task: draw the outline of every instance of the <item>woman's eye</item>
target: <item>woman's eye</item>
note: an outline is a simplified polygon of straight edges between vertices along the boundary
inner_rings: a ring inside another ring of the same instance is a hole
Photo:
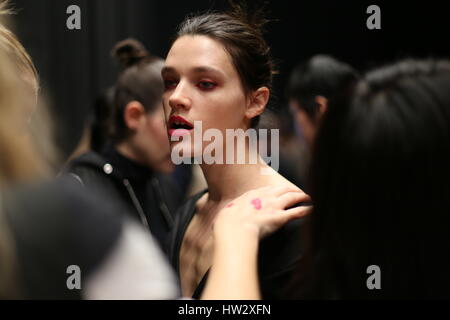
[[[176,87],[177,84],[176,81],[172,80],[164,80],[164,86],[166,90],[172,89]]]
[[[216,83],[209,81],[200,81],[198,85],[201,89],[208,90],[214,89],[217,85]]]

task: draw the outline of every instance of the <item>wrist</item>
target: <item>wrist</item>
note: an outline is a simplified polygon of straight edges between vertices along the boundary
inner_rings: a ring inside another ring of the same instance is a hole
[[[223,241],[232,242],[238,242],[242,241],[250,243],[250,242],[257,243],[260,237],[260,231],[258,227],[254,225],[246,225],[244,224],[239,226],[233,225],[224,226],[216,225],[213,232],[214,239],[220,241],[223,239]]]
[[[219,232],[214,232],[214,242],[215,250],[218,250],[222,251],[227,250],[236,253],[242,252],[257,251],[259,240],[258,231],[248,230],[248,232],[241,230],[239,231],[231,231],[227,233]],[[240,250],[235,250],[238,248]]]

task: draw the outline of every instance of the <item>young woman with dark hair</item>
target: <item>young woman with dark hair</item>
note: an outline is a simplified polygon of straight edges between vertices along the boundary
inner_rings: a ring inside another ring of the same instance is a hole
[[[194,138],[194,122],[201,122],[203,130],[218,130],[225,138],[228,128],[243,133],[255,127],[269,100],[274,67],[270,54],[270,49],[263,37],[261,29],[266,20],[257,12],[252,17],[236,5],[230,13],[208,13],[187,18],[181,25],[168,54],[162,73],[165,85],[163,100],[166,111],[172,150],[183,150],[185,157],[199,158],[206,146],[205,142],[198,144],[185,136]],[[288,192],[284,197],[292,197],[291,205],[306,199],[306,195],[262,160],[255,148],[247,141],[242,151],[233,145],[234,156],[238,152],[244,153],[245,163],[224,164],[204,162],[200,164],[209,188],[190,199],[178,212],[169,250],[171,260],[180,278],[184,296],[200,297],[215,252],[212,227],[219,211],[227,206],[235,198],[251,190],[267,186],[283,185],[298,192]],[[285,297],[283,291],[302,254],[297,241],[299,237],[300,221],[295,221],[262,241],[259,260],[262,295],[265,299]],[[217,152],[225,155],[230,144],[222,144]],[[259,209],[262,199],[257,198],[253,204]],[[305,212],[306,208],[293,208],[297,212]],[[249,161],[253,155],[259,160],[255,163]],[[181,136],[183,141],[173,141]],[[261,174],[265,170],[271,174]]]

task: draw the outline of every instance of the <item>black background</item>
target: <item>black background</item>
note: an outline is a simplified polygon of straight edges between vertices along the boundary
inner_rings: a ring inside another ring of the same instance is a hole
[[[35,62],[40,74],[44,91],[50,95],[51,105],[58,119],[58,141],[67,153],[75,146],[81,134],[84,121],[95,97],[104,89],[113,84],[117,70],[108,53],[118,40],[131,36],[140,39],[153,54],[164,57],[177,26],[188,13],[213,9],[226,9],[226,1],[195,0],[187,1],[139,0],[12,0],[13,5],[19,10],[15,18],[15,30]],[[406,57],[450,57],[449,41],[450,21],[444,2],[422,1],[418,2],[404,1],[326,1],[322,0],[296,1],[268,1],[269,17],[278,20],[268,25],[266,38],[272,48],[272,55],[277,59],[280,73],[275,82],[275,94],[280,98],[279,103],[283,106],[283,89],[290,71],[294,65],[314,54],[321,53],[330,54],[352,65],[361,71]],[[372,3],[381,7],[382,30],[368,30],[366,26],[367,15],[366,10]],[[67,6],[75,4],[81,7],[82,30],[67,30],[66,21],[69,16],[66,12]]]

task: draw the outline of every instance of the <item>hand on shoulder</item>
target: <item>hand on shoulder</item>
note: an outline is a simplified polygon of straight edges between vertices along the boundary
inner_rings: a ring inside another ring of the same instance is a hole
[[[214,226],[214,237],[219,238],[254,237],[260,239],[274,232],[291,220],[306,216],[311,210],[312,206],[302,206],[286,209],[296,204],[303,202],[311,202],[310,197],[297,187],[282,185],[284,186],[269,186],[249,191],[232,201],[223,209],[218,214]]]

